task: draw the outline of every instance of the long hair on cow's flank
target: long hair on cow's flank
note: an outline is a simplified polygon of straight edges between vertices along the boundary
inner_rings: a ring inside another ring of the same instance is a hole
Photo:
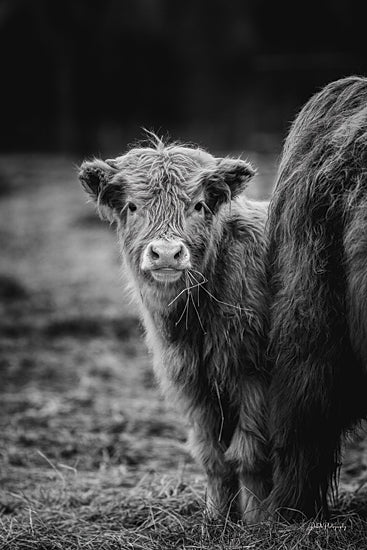
[[[269,352],[274,364],[271,411],[274,460],[274,487],[271,497],[273,507],[299,508],[309,515],[321,510],[326,513],[328,488],[334,486],[339,464],[340,435],[361,416],[361,365],[351,345],[347,316],[347,270],[344,244],[350,221],[355,214],[351,205],[361,191],[365,176],[367,136],[367,78],[351,77],[330,84],[308,102],[295,120],[285,144],[268,220],[269,242],[267,263],[269,283],[273,299]]]

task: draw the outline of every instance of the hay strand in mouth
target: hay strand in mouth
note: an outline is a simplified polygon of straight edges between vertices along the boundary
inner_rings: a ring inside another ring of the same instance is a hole
[[[180,323],[182,319],[185,314],[185,313],[188,309],[189,303],[189,295],[188,293],[187,298],[185,304],[185,305],[181,314],[179,318],[176,322],[175,324],[176,326]]]
[[[199,286],[197,283],[191,286],[188,285],[187,280],[187,270],[185,270],[185,273],[186,287],[181,291],[179,293],[168,305],[169,308],[172,304],[178,300],[180,296],[189,291]]]
[[[189,292],[190,298],[199,322],[203,334],[206,334],[203,324],[201,320],[200,315],[198,310],[200,306],[199,297],[199,285],[193,285],[193,288],[197,287],[198,293],[198,305],[196,306],[195,302],[192,295],[191,290]],[[189,271],[187,271],[187,275],[189,280],[192,286],[192,276]]]
[[[250,314],[251,312],[250,308],[245,308],[241,306],[228,303],[221,300],[220,300],[216,297],[202,285],[208,283],[208,279],[206,279],[204,275],[200,272],[191,268],[189,271],[191,276],[198,286],[200,286],[203,290],[205,292],[209,295],[209,297],[215,301],[220,304],[240,310]],[[197,278],[193,275],[192,271],[193,271],[197,274],[198,274],[202,277],[202,281],[198,281]]]
[[[187,290],[187,300],[186,317],[186,321],[185,325],[187,331],[188,328],[188,320],[189,306],[191,294],[191,290]],[[188,278],[187,271],[185,271],[185,277],[186,285],[188,288]]]
[[[169,308],[174,303],[182,296],[187,293],[185,304],[179,317],[175,324],[177,326],[182,320],[185,315],[185,328],[188,329],[188,320],[190,303],[191,302],[199,322],[203,334],[207,334],[199,313],[200,303],[200,288],[213,300],[218,303],[250,314],[252,313],[250,309],[237,305],[231,304],[227,302],[220,300],[215,296],[206,288],[204,286],[209,280],[199,271],[191,268],[185,270],[185,288],[180,291],[177,295],[168,305]],[[197,290],[197,305],[195,302],[192,291],[196,288]],[[202,278],[198,281],[198,274]]]

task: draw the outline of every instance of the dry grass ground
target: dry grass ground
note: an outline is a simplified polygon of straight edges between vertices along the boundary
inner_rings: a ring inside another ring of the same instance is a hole
[[[365,440],[361,437],[350,446],[342,476],[344,492],[338,502],[330,525],[304,523],[289,525],[269,522],[250,528],[225,522],[210,525],[203,514],[205,487],[203,477],[185,449],[185,429],[179,414],[164,403],[155,385],[135,310],[123,295],[117,250],[112,230],[98,221],[79,188],[71,160],[53,157],[18,156],[1,156],[0,179],[0,374],[0,548],[13,549],[183,549],[286,549],[367,548],[367,497],[364,487],[367,465]],[[261,167],[258,185],[251,190],[254,195],[264,196],[268,191],[275,161],[255,156],[254,162]]]

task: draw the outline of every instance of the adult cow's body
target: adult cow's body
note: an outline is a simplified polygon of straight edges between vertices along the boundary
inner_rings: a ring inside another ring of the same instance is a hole
[[[334,486],[339,463],[339,449],[342,435],[367,413],[367,107],[367,78],[350,77],[330,84],[307,103],[295,121],[285,145],[269,216],[269,243],[268,263],[270,283],[273,298],[270,349],[274,364],[272,384],[271,427],[274,461],[274,486],[269,500],[272,509],[283,508],[283,514],[293,516],[297,509],[309,516],[328,511],[327,497],[330,486]]]
[[[265,360],[265,335],[268,312],[264,260],[264,226],[267,208],[239,196],[254,172],[248,163],[233,159],[217,159],[199,149],[173,145],[167,146],[159,141],[150,147],[133,149],[115,160],[85,162],[81,167],[80,179],[85,188],[97,202],[102,213],[117,224],[122,256],[145,326],[148,345],[153,354],[155,372],[166,394],[181,407],[191,423],[191,450],[205,469],[208,477],[208,507],[211,515],[242,511],[246,520],[253,521],[259,517],[260,501],[268,494],[268,477],[265,399],[267,376]]]

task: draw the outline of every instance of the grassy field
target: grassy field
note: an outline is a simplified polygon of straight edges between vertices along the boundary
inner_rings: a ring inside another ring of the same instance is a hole
[[[162,400],[156,387],[135,309],[126,298],[113,231],[99,221],[78,186],[72,160],[67,158],[16,155],[0,157],[0,374],[0,549],[106,549],[290,549],[367,549],[367,471],[366,442],[362,435],[350,442],[341,476],[342,490],[330,524],[306,523],[291,525],[268,522],[252,527],[226,522],[216,525],[208,522],[203,512],[205,497],[204,477],[185,450],[185,428],[179,414]],[[249,193],[262,198],[268,194],[274,171],[274,159],[252,155],[252,159],[260,168],[260,175]]]

